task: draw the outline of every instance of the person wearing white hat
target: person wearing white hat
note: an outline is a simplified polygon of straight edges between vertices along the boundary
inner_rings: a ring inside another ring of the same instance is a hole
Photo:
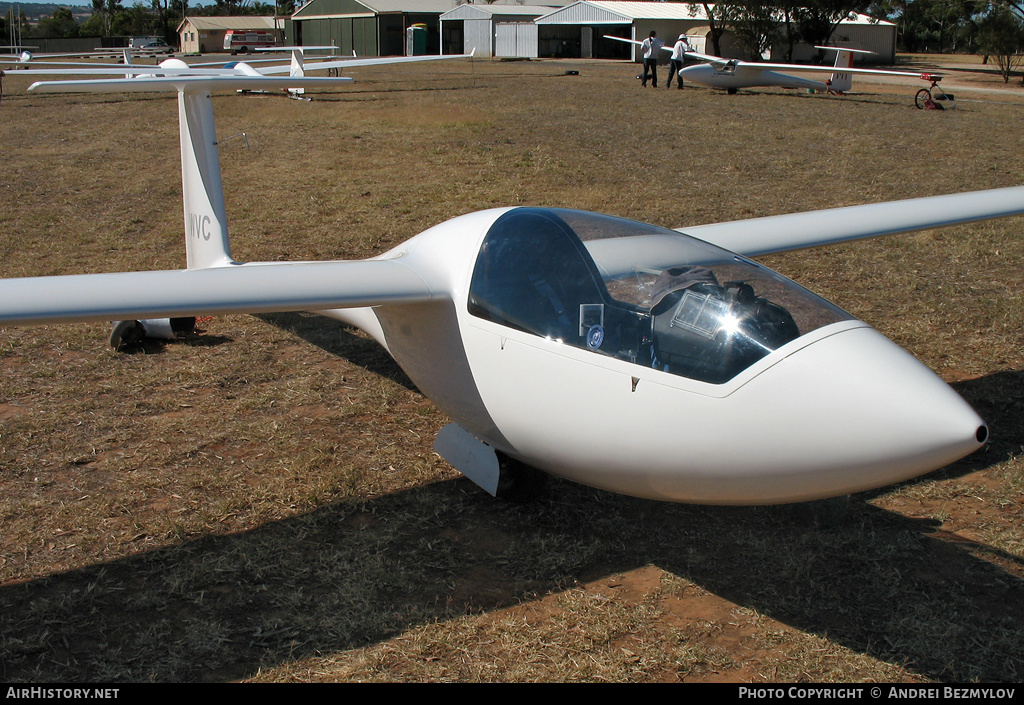
[[[671,57],[667,83],[667,88],[671,89],[673,75],[677,77],[678,89],[683,89],[684,85],[682,74],[682,70],[685,65],[685,53],[692,50],[686,38],[686,34],[680,34],[678,39],[673,48]]]

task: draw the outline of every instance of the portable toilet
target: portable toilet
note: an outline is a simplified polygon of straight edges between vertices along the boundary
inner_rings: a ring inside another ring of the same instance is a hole
[[[407,28],[406,33],[406,56],[418,56],[426,54],[427,38],[427,25],[423,23],[414,23]]]

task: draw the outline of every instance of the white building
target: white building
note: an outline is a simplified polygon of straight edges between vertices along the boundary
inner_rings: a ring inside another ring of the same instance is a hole
[[[704,46],[709,29],[707,17],[702,4],[667,2],[637,2],[613,0],[581,0],[552,11],[534,20],[538,27],[538,56],[545,57],[629,59],[641,61],[637,46],[603,38],[607,35],[642,41],[654,30],[668,44],[681,34],[688,34],[696,51],[711,51],[710,43]],[[841,23],[833,35],[832,44],[876,52],[870,59],[876,62],[891,63],[895,60],[895,24],[860,15],[852,15],[849,19]],[[721,53],[727,58],[745,58],[738,43],[726,32],[722,39]],[[816,52],[812,47],[798,46],[794,53],[794,61],[807,60]],[[774,48],[773,58],[778,60],[785,47]]]

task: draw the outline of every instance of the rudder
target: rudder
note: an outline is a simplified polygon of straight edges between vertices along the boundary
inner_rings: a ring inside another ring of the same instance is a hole
[[[842,93],[851,90],[852,86],[852,73],[846,72],[840,72],[838,69],[845,68],[852,68],[853,64],[853,53],[845,49],[839,49],[837,52],[836,60],[834,65],[837,71],[831,74],[829,85],[831,90]]]

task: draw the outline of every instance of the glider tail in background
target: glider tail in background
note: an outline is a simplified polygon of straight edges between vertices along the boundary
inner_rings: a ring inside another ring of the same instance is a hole
[[[290,69],[289,74],[291,76],[301,77],[305,75],[304,70],[304,59],[302,49],[291,51]],[[291,95],[296,96],[304,94],[304,89],[300,88],[288,89]]]
[[[853,54],[847,50],[838,50],[835,64],[836,72],[831,75],[829,84],[831,90],[842,93],[849,92],[852,88],[852,74],[847,72],[839,72],[838,69],[845,68],[852,68],[853,64]]]
[[[834,65],[835,70],[831,75],[829,82],[829,89],[835,92],[842,93],[849,92],[852,88],[852,73],[840,70],[853,68],[854,53],[870,54],[875,52],[845,48],[817,46],[814,48],[825,50],[836,51],[837,55]]]

